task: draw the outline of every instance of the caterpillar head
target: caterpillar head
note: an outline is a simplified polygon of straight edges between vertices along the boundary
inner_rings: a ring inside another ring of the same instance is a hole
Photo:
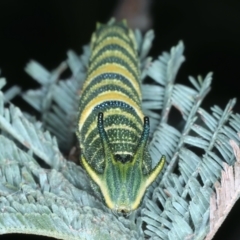
[[[105,164],[103,173],[98,173],[92,168],[83,155],[81,156],[82,164],[94,182],[98,185],[105,200],[106,205],[111,209],[119,213],[129,213],[134,210],[137,209],[147,188],[156,178],[163,168],[165,160],[165,156],[162,156],[159,162],[153,170],[146,174],[143,173],[143,157],[146,150],[149,133],[149,121],[148,117],[144,117],[144,122],[143,131],[136,150],[130,161],[124,162],[118,161],[109,148],[109,141],[103,125],[103,113],[99,113],[98,118],[98,129],[104,150]]]

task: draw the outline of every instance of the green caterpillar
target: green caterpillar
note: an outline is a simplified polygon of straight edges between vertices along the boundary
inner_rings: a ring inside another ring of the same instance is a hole
[[[164,166],[165,156],[162,156],[155,168],[151,170],[151,158],[148,149],[149,123],[149,118],[144,116],[141,109],[141,98],[139,62],[135,38],[133,32],[127,26],[126,20],[106,25],[98,24],[96,32],[92,35],[91,46],[91,53],[87,75],[86,79],[83,86],[80,102],[80,108],[77,135],[79,139],[81,152],[80,158],[82,165],[93,181],[98,186],[107,206],[111,209],[121,213],[128,213],[137,209],[147,188],[156,178]]]

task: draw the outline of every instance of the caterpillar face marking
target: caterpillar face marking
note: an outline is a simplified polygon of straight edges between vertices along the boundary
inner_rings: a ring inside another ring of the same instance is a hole
[[[80,159],[83,167],[91,178],[94,184],[98,186],[107,206],[115,212],[122,213],[129,213],[138,208],[145,192],[147,188],[156,178],[163,168],[166,156],[162,156],[155,168],[151,170],[151,158],[148,151],[149,121],[148,117],[144,117],[141,108],[141,95],[139,75],[139,62],[136,47],[135,39],[132,31],[127,27],[126,22],[122,22],[105,25],[99,24],[95,33],[93,34],[91,43],[92,53],[89,62],[88,74],[83,86],[82,95],[80,101],[78,126],[77,135],[79,139],[81,151]]]

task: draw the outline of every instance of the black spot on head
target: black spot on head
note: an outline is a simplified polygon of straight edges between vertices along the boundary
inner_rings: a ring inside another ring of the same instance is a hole
[[[115,157],[116,160],[121,162],[124,163],[125,163],[131,160],[132,156],[130,155],[124,155],[116,154]]]

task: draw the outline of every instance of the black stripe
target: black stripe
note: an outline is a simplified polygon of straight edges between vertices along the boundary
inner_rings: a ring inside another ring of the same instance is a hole
[[[118,57],[107,57],[105,58],[96,64],[96,65],[89,73],[88,71],[88,75],[90,75],[92,73],[98,68],[102,65],[108,64],[112,64],[115,63],[123,66],[130,72],[131,72],[134,77],[138,82],[139,80],[139,76],[137,74],[125,61]]]
[[[96,33],[95,31],[97,37],[100,37],[101,33],[108,28],[113,28],[111,29],[117,28],[115,29],[119,28],[124,31],[124,34],[128,34],[129,29],[127,28],[129,27],[125,26],[122,22],[121,22],[114,23],[114,26],[109,25],[111,26],[109,26],[105,24],[102,24],[96,31]]]
[[[111,143],[114,145],[120,145],[113,151],[113,153],[116,151],[128,151],[130,150],[120,146],[122,144],[116,143],[112,143],[115,141],[119,141],[126,144],[132,146],[129,148],[132,148],[133,144],[127,144],[127,141],[124,140],[124,137],[128,137],[131,138],[132,143],[136,142],[136,146],[139,140],[139,135],[127,129],[121,128],[120,128],[116,126],[116,128],[110,129],[107,130],[107,135],[110,140],[110,145]],[[100,139],[98,129],[94,129],[89,135],[88,138],[84,140],[84,144],[88,146],[89,146],[95,137],[99,136],[96,140],[94,140],[96,143],[97,139]],[[114,137],[114,141],[110,139]],[[133,150],[135,150],[134,148]],[[105,128],[106,130],[106,127]]]
[[[91,100],[95,98],[99,95],[105,92],[112,91],[116,91],[122,93],[131,99],[138,105],[140,104],[138,103],[140,102],[136,101],[134,93],[128,91],[122,87],[112,84],[109,84],[102,86],[98,88],[93,91],[88,92],[84,91],[84,93],[82,95],[81,101],[81,105],[86,106]],[[85,97],[86,95],[86,99]]]
[[[122,53],[122,54],[127,56],[132,63],[136,66],[136,69],[138,69],[138,62],[137,58],[134,58],[126,49],[121,46],[117,44],[111,44],[107,45],[102,48],[97,52],[93,58],[91,57],[89,62],[89,66],[91,66],[91,64],[95,62],[95,59],[101,55],[103,55],[104,58],[104,53],[107,51],[118,51]],[[132,47],[130,46],[129,46],[130,48]],[[133,52],[135,52],[134,49]]]
[[[141,100],[139,95],[134,86],[131,82],[131,80],[127,78],[120,74],[108,72],[109,73],[104,73],[99,75],[93,79],[91,81],[87,86],[83,94],[86,92],[90,91],[93,86],[103,80],[109,79],[113,80],[117,80],[123,83],[123,85],[125,85],[130,88],[134,95],[138,98],[139,104],[140,105]],[[140,90],[140,85],[139,88]]]
[[[127,151],[133,154],[134,154],[137,145],[139,141],[139,136],[137,135],[133,132],[125,129],[115,128],[116,129],[111,129],[107,130],[107,135],[110,140],[112,136],[114,136],[114,140],[109,142],[111,150],[112,150],[113,154],[115,154],[115,152],[122,151]],[[88,154],[91,159],[95,152],[94,148],[95,149],[102,145],[101,141],[98,130],[96,130],[98,129],[94,130],[90,133],[88,138],[84,141],[85,146],[89,146],[88,149],[89,149]],[[124,136],[129,136],[127,137],[131,138],[132,143],[136,143],[136,145],[131,144],[124,141]],[[119,141],[122,143],[112,143],[115,141]],[[96,161],[99,155],[95,155]],[[93,139],[97,136],[99,136],[98,138],[96,138],[93,142]],[[115,136],[120,136],[123,138],[118,138]]]
[[[121,124],[126,124],[126,126],[130,126],[134,129],[135,129],[139,132],[141,132],[141,129],[137,126],[141,125],[140,126],[142,125],[141,119],[138,117],[137,119],[135,111],[121,107],[123,114],[121,115],[115,114],[117,115],[111,115],[104,117],[104,127],[109,126],[113,123],[118,125]],[[94,109],[93,113],[90,114],[84,123],[81,131],[82,133],[83,138],[85,139],[85,136],[88,131],[90,126],[94,121],[97,122],[97,117],[99,112],[103,112],[108,110],[110,109],[105,109],[108,107],[103,107],[98,109]],[[131,114],[135,120],[128,119],[124,114],[124,112]]]
[[[92,113],[88,116],[86,120],[83,124],[81,132],[83,137],[83,139],[85,139],[85,135],[93,121],[97,121],[97,117],[99,112],[105,112],[111,109],[119,108],[122,109],[122,113],[121,120],[124,123],[128,121],[131,122],[132,125],[134,129],[136,129],[140,130],[137,126],[137,121],[141,126],[142,124],[142,119],[137,115],[136,111],[132,107],[125,103],[120,101],[107,101],[103,103],[98,105],[93,109]],[[133,122],[129,119],[124,116],[124,112],[128,113],[132,115],[136,122]],[[110,123],[108,119],[109,117],[104,118],[104,123],[106,118],[106,126],[109,126]],[[115,120],[118,124],[118,120],[115,119]],[[81,112],[80,110],[80,114],[81,116]]]
[[[133,40],[128,37],[127,39],[123,37],[124,36],[120,34],[117,32],[112,32],[114,31],[107,33],[106,32],[105,36],[100,36],[97,38],[92,46],[94,50],[99,44],[100,44],[108,38],[118,38],[125,42],[126,44],[130,45],[131,49],[132,47],[133,49],[134,45],[132,41]],[[104,33],[105,32],[101,33],[104,34]],[[98,39],[101,38],[101,40]]]

